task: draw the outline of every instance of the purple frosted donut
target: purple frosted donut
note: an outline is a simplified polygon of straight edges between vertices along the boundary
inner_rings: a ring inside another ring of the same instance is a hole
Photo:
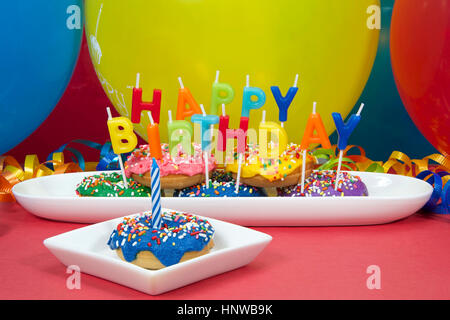
[[[343,170],[340,174],[337,191],[334,189],[336,176],[336,171],[328,170],[322,171],[314,171],[305,181],[304,192],[301,194],[301,186],[299,185],[277,189],[278,196],[285,197],[331,197],[354,196],[368,196],[368,191],[366,185],[362,182],[360,177],[349,173]]]

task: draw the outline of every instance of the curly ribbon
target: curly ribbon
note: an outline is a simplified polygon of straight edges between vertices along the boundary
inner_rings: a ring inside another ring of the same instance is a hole
[[[434,188],[430,199],[423,209],[437,213],[446,214],[450,213],[450,183],[446,183],[450,180],[450,159],[440,154],[433,154],[420,159],[411,159],[405,154],[399,151],[393,151],[386,162],[378,161],[373,161],[367,157],[363,148],[359,146],[349,145],[343,152],[343,158],[342,167],[349,170],[398,174],[413,177],[424,180],[431,184]],[[337,154],[337,146],[333,145],[331,149],[317,149],[313,151],[313,155],[319,158],[328,160],[318,168],[319,170],[335,169],[338,163]],[[359,150],[359,154],[348,154],[351,149]],[[430,161],[436,162],[432,165]]]
[[[12,191],[12,187],[18,183],[32,178],[56,174],[68,173],[70,172],[116,170],[119,168],[118,156],[114,154],[110,141],[103,145],[88,140],[76,139],[65,144],[49,154],[45,162],[40,163],[37,155],[26,155],[23,168],[13,156],[0,156],[0,202],[11,201],[15,201]],[[67,146],[73,143],[78,143],[95,149],[100,151],[99,162],[86,162],[81,152],[72,147]],[[64,151],[69,151],[73,162],[65,163],[64,156]],[[128,157],[125,153],[124,157]]]
[[[34,178],[48,175],[82,171],[76,163],[64,163],[64,155],[61,153],[55,153],[52,159],[40,164],[37,155],[26,155],[23,168],[12,156],[0,156],[0,201],[15,201],[14,197],[12,193],[12,187],[19,182]],[[48,163],[54,165],[54,170],[47,168]]]

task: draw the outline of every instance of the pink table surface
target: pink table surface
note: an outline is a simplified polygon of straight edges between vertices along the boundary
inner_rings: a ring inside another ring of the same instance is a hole
[[[42,240],[86,225],[41,219],[27,212],[16,203],[0,203],[0,243],[2,252],[0,256],[0,299],[208,299],[286,299],[450,299],[450,217],[432,214],[418,213],[400,221],[384,225],[348,227],[258,227],[253,229],[272,235],[273,240],[253,262],[241,268],[212,277],[158,296],[151,296],[106,280],[82,273],[80,278],[81,288],[69,290],[65,284],[69,275],[66,269],[43,245]],[[381,289],[368,289],[367,280],[372,274],[367,272],[367,268],[373,265],[379,266]]]

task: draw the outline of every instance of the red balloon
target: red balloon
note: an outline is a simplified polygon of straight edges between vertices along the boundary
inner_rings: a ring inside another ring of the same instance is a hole
[[[403,102],[411,118],[422,133],[433,146],[446,156],[450,156],[450,0],[396,0],[394,7],[391,24],[391,37],[390,41],[392,66],[396,84]]]

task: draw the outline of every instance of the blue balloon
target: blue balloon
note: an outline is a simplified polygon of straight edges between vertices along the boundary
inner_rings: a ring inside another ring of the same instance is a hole
[[[356,113],[361,103],[365,104],[361,117],[361,122],[353,133],[349,141],[350,145],[358,145],[364,148],[368,157],[373,160],[386,161],[394,149],[400,151],[413,158],[421,158],[430,154],[438,152],[424,137],[413,123],[404,107],[396,86],[391,66],[390,51],[390,25],[394,0],[381,0],[381,27],[378,48],[372,71],[364,89],[360,97],[349,116]],[[337,135],[335,131],[330,137],[331,143],[336,143]]]
[[[14,1],[2,1],[0,5],[0,40],[2,44],[0,55],[0,154],[7,152],[29,136],[47,117],[58,102],[65,90],[71,78],[80,51],[83,29],[83,0],[44,0],[38,1],[16,0]]]

